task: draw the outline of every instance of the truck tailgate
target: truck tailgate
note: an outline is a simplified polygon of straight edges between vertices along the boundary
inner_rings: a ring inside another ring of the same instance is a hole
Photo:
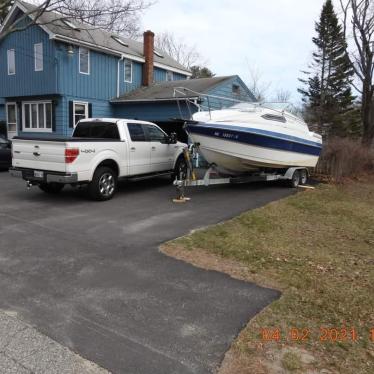
[[[36,140],[30,140],[14,139],[12,143],[13,155],[13,159],[12,161],[13,167],[24,168],[30,168],[40,170],[45,170],[61,172],[66,172],[65,153],[66,143],[64,142],[51,141],[43,140],[44,141]]]

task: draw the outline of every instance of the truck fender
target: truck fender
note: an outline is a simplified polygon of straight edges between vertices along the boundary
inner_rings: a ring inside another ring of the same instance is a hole
[[[184,157],[183,154],[183,149],[181,149],[180,152],[177,153],[175,157],[173,165],[173,170],[176,166],[176,164],[178,160],[180,157]]]
[[[115,152],[109,151],[104,151],[99,154],[91,161],[90,166],[90,173],[89,180],[91,181],[96,170],[98,166],[102,163],[106,161],[110,161],[115,163],[117,166],[118,171],[118,175],[121,175],[121,172],[120,161],[118,157]]]

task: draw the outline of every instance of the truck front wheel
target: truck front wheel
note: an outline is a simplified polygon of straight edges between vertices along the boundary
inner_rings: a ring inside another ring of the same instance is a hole
[[[98,201],[103,201],[111,199],[114,195],[117,189],[117,176],[115,172],[111,168],[107,167],[98,167],[95,172],[92,180],[88,186],[88,192],[91,199]]]
[[[43,191],[50,194],[56,194],[60,192],[64,188],[64,184],[58,183],[41,183],[40,185],[39,183],[39,188]]]

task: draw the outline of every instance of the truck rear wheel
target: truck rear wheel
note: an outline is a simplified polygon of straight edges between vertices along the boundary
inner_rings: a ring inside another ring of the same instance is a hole
[[[91,199],[98,201],[105,201],[111,199],[114,195],[117,189],[117,176],[115,172],[111,168],[107,167],[98,167],[95,172],[92,180],[88,186],[88,193]]]
[[[58,183],[41,183],[40,185],[39,183],[39,188],[43,191],[50,194],[56,194],[60,192],[64,188],[64,184]]]

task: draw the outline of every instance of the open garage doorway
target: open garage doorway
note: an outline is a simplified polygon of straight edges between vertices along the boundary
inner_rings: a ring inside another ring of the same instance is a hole
[[[185,121],[179,120],[181,121],[176,120],[174,121],[169,121],[165,122],[155,121],[153,122],[155,123],[163,129],[167,134],[172,134],[170,133],[174,132],[178,135],[177,136],[178,141],[189,144],[188,143],[188,136],[184,129],[183,130],[184,122]]]

